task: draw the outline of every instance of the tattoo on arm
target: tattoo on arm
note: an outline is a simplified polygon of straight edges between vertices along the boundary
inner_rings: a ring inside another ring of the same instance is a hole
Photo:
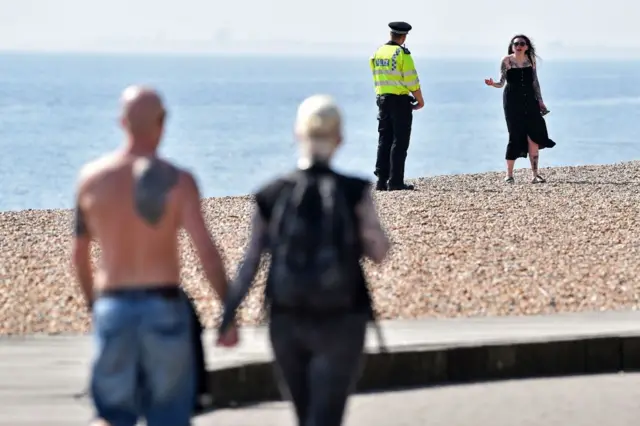
[[[506,79],[507,72],[509,68],[509,62],[508,58],[504,58],[502,62],[501,61],[500,74],[500,80],[496,83],[493,85],[497,88],[500,88],[504,86]]]
[[[541,90],[537,74],[537,71],[535,66],[533,66],[533,86],[535,94],[538,100],[538,101],[543,102],[543,99],[541,94]]]
[[[74,236],[78,237],[87,236],[88,234],[88,229],[84,213],[79,205],[76,205],[75,211],[74,226]]]

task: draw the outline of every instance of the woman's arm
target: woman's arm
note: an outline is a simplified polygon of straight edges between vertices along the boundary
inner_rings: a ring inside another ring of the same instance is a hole
[[[229,325],[235,316],[235,312],[248,292],[254,279],[260,264],[261,256],[266,246],[267,238],[267,223],[262,217],[257,207],[252,219],[252,226],[250,240],[243,259],[237,271],[236,277],[228,291],[228,295],[224,303],[224,310],[222,323],[220,329],[223,330]]]
[[[541,94],[541,90],[537,74],[537,69],[535,61],[532,63],[533,75],[533,85],[534,91],[538,101],[543,104],[543,99]]]
[[[498,82],[494,82],[493,87],[498,88],[502,88],[506,82],[506,78],[507,72],[510,67],[509,57],[508,56],[504,58],[503,57],[500,68],[500,78]]]
[[[388,253],[390,247],[390,243],[380,223],[370,190],[366,189],[363,198],[356,207],[356,213],[359,219],[359,232],[363,247],[364,255],[372,260],[376,263],[381,263]]]

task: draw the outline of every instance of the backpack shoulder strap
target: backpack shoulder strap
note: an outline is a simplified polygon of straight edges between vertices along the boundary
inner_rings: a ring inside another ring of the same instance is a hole
[[[301,173],[295,173],[290,176],[288,184],[283,187],[274,204],[271,220],[269,224],[269,235],[274,238],[279,234],[281,225],[290,206],[298,206],[303,198],[308,182],[308,178]]]
[[[318,185],[318,189],[321,196],[323,209],[325,213],[332,211],[334,203],[335,183],[335,179],[330,176],[325,176],[320,179]]]
[[[357,219],[354,208],[349,201],[348,190],[345,186],[345,181],[335,177],[333,181],[335,186],[333,192],[333,201],[334,217],[340,221],[342,225],[342,240],[346,243],[351,246],[359,241],[359,235],[357,229]]]
[[[320,178],[318,182],[318,191],[320,195],[323,212],[323,220],[321,225],[324,229],[323,236],[326,238],[333,238],[335,221],[334,223],[337,190],[335,176],[328,175]]]

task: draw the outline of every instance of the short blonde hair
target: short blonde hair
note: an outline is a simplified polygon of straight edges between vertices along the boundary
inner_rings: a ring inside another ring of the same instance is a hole
[[[342,114],[334,98],[328,95],[314,95],[305,99],[298,108],[295,129],[298,137],[303,145],[303,151],[308,155],[324,157],[330,156],[336,148],[338,139],[342,136]]]

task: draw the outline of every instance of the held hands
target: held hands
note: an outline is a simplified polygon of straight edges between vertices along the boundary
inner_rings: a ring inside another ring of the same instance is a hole
[[[224,333],[220,334],[219,332],[215,343],[216,346],[229,347],[233,347],[237,345],[239,341],[238,329],[235,323],[229,325]]]

